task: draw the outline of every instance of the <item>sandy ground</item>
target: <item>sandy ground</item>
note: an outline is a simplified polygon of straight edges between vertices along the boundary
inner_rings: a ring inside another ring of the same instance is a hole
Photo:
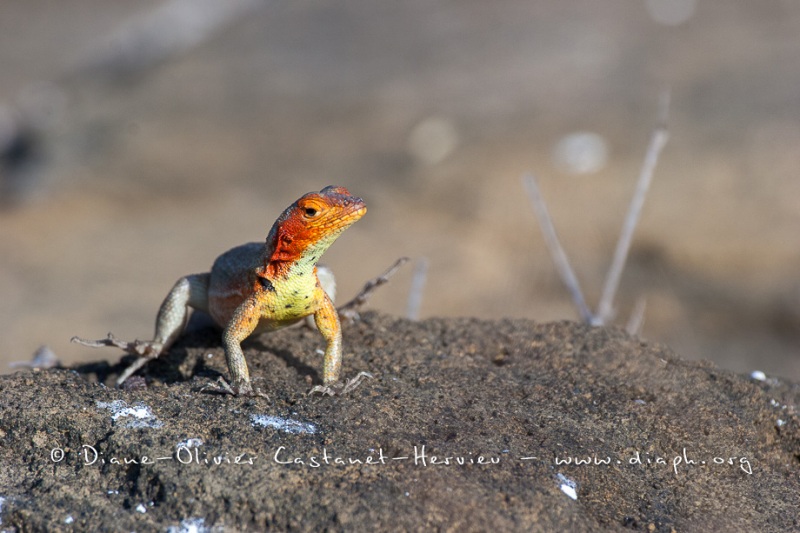
[[[24,199],[0,212],[0,363],[28,359],[38,346],[46,343],[66,362],[118,356],[112,352],[92,352],[67,343],[71,335],[148,338],[159,302],[179,275],[206,270],[218,253],[243,242],[263,239],[279,212],[300,195],[334,182],[365,198],[370,212],[335,244],[324,259],[338,272],[343,298],[402,255],[429,261],[422,316],[528,317],[540,321],[577,316],[549,258],[519,179],[525,171],[537,173],[559,232],[592,304],[596,301],[655,118],[659,93],[671,86],[670,141],[660,162],[618,299],[622,325],[638,297],[647,299],[643,337],[669,344],[685,357],[713,359],[723,367],[800,379],[800,150],[800,5],[782,0],[701,2],[686,23],[659,24],[643,2],[584,0],[562,5],[544,1],[380,2],[357,0],[333,6],[323,2],[271,3],[186,54],[109,88],[72,94],[52,115],[46,147]],[[0,103],[35,106],[45,81],[57,79],[109,35],[161,2],[6,0],[0,6]],[[608,157],[591,172],[578,174],[555,158],[557,144],[572,132],[593,131],[605,142]],[[375,308],[404,315],[412,268],[407,268],[372,301]]]

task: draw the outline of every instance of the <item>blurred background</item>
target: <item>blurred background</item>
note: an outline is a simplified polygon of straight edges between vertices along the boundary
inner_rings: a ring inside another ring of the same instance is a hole
[[[370,213],[342,236],[323,258],[337,273],[341,303],[400,256],[428,259],[420,316],[528,317],[538,321],[578,318],[554,268],[521,183],[523,172],[536,173],[558,232],[591,306],[595,307],[657,115],[660,93],[671,87],[670,140],[660,160],[617,298],[618,324],[624,326],[638,297],[647,301],[642,337],[670,345],[685,358],[710,360],[737,371],[800,379],[800,3],[790,0],[581,0],[558,2],[511,0],[306,1],[214,0],[2,0],[0,14],[0,372],[46,343],[64,362],[119,358],[117,350],[93,350],[68,343],[71,335],[150,339],[159,303],[180,275],[207,270],[218,254],[240,243],[263,240],[278,213],[303,193],[336,183],[366,200]],[[371,308],[404,316],[415,263],[409,264],[371,299]]]

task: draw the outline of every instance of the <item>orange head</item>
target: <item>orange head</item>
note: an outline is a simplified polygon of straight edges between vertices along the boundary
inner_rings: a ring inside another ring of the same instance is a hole
[[[327,186],[320,191],[306,194],[286,209],[275,222],[267,238],[268,254],[268,269],[274,274],[285,273],[296,261],[308,261],[314,265],[321,255],[343,231],[363,216],[367,210],[364,202],[361,198],[352,196],[345,187]]]

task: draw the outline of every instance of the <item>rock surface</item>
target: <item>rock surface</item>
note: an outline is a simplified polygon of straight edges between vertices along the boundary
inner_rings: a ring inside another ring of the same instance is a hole
[[[359,322],[345,326],[345,376],[368,370],[376,375],[346,397],[309,398],[304,394],[319,377],[322,341],[316,331],[297,327],[254,338],[244,345],[252,375],[272,400],[234,398],[199,391],[202,386],[227,373],[218,333],[207,328],[185,336],[165,357],[148,365],[125,391],[107,387],[121,367],[104,363],[0,376],[0,525],[4,530],[235,531],[245,530],[526,531],[797,531],[800,487],[800,425],[796,412],[800,387],[791,383],[740,376],[705,363],[684,362],[666,347],[648,344],[614,329],[593,328],[569,322],[538,324],[525,320],[430,319],[418,323],[367,312]],[[575,458],[593,463],[575,465]]]

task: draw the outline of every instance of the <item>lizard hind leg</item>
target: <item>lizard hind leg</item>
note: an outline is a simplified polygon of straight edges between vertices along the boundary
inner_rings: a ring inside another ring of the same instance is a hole
[[[72,342],[92,347],[109,346],[117,347],[130,354],[138,356],[137,360],[123,371],[115,383],[120,387],[127,379],[148,362],[158,357],[163,353],[180,337],[187,321],[189,308],[208,310],[208,291],[210,275],[205,273],[191,275],[180,278],[175,284],[162,303],[157,316],[154,338],[152,341],[139,341],[128,342],[117,340],[110,332],[106,339],[90,340],[73,337]]]

